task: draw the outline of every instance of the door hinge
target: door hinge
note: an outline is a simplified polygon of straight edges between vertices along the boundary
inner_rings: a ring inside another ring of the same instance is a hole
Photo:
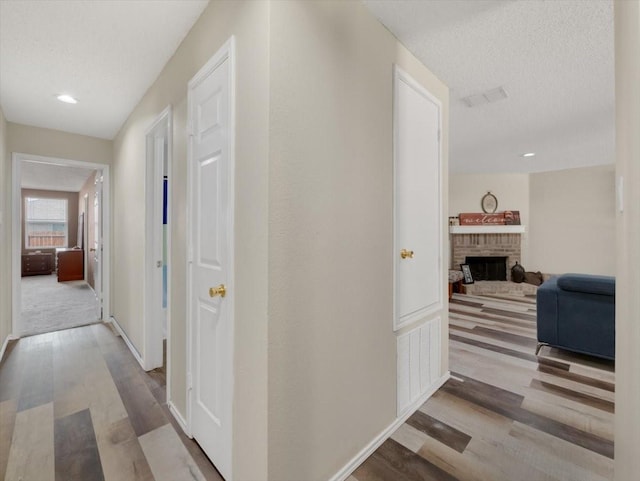
[[[191,373],[188,373],[187,376],[187,391],[192,390],[192,377]]]
[[[441,130],[438,130],[438,133],[437,136],[439,142],[441,139]]]

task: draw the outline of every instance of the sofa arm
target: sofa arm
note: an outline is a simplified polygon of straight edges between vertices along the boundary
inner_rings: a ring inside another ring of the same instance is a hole
[[[559,288],[568,291],[590,294],[594,294],[611,296],[615,296],[615,277],[598,275],[576,274],[564,274],[558,278],[557,284]]]
[[[558,344],[558,293],[557,278],[551,278],[545,282],[538,288],[536,300],[537,308],[537,333],[538,341],[551,344]]]

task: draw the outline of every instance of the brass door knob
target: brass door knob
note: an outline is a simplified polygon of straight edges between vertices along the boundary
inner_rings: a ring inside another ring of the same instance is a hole
[[[209,289],[209,293],[210,297],[215,297],[219,295],[219,296],[224,298],[226,295],[226,288],[224,284],[220,284],[220,285],[216,287],[212,287]]]
[[[413,258],[414,256],[414,251],[405,249],[402,249],[400,253],[401,258],[404,259],[409,258]]]

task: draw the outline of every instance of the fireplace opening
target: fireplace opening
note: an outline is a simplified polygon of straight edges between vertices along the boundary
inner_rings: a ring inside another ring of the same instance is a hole
[[[489,256],[466,256],[465,263],[469,265],[473,277],[475,281],[484,280],[488,280],[507,281],[507,257]]]

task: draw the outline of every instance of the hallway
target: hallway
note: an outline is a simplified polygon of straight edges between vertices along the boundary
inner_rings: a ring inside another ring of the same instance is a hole
[[[222,480],[196,443],[185,436],[166,406],[164,373],[157,370],[145,374],[120,337],[106,323],[87,326],[23,338],[10,344],[0,367],[0,471],[6,480],[168,480]]]

